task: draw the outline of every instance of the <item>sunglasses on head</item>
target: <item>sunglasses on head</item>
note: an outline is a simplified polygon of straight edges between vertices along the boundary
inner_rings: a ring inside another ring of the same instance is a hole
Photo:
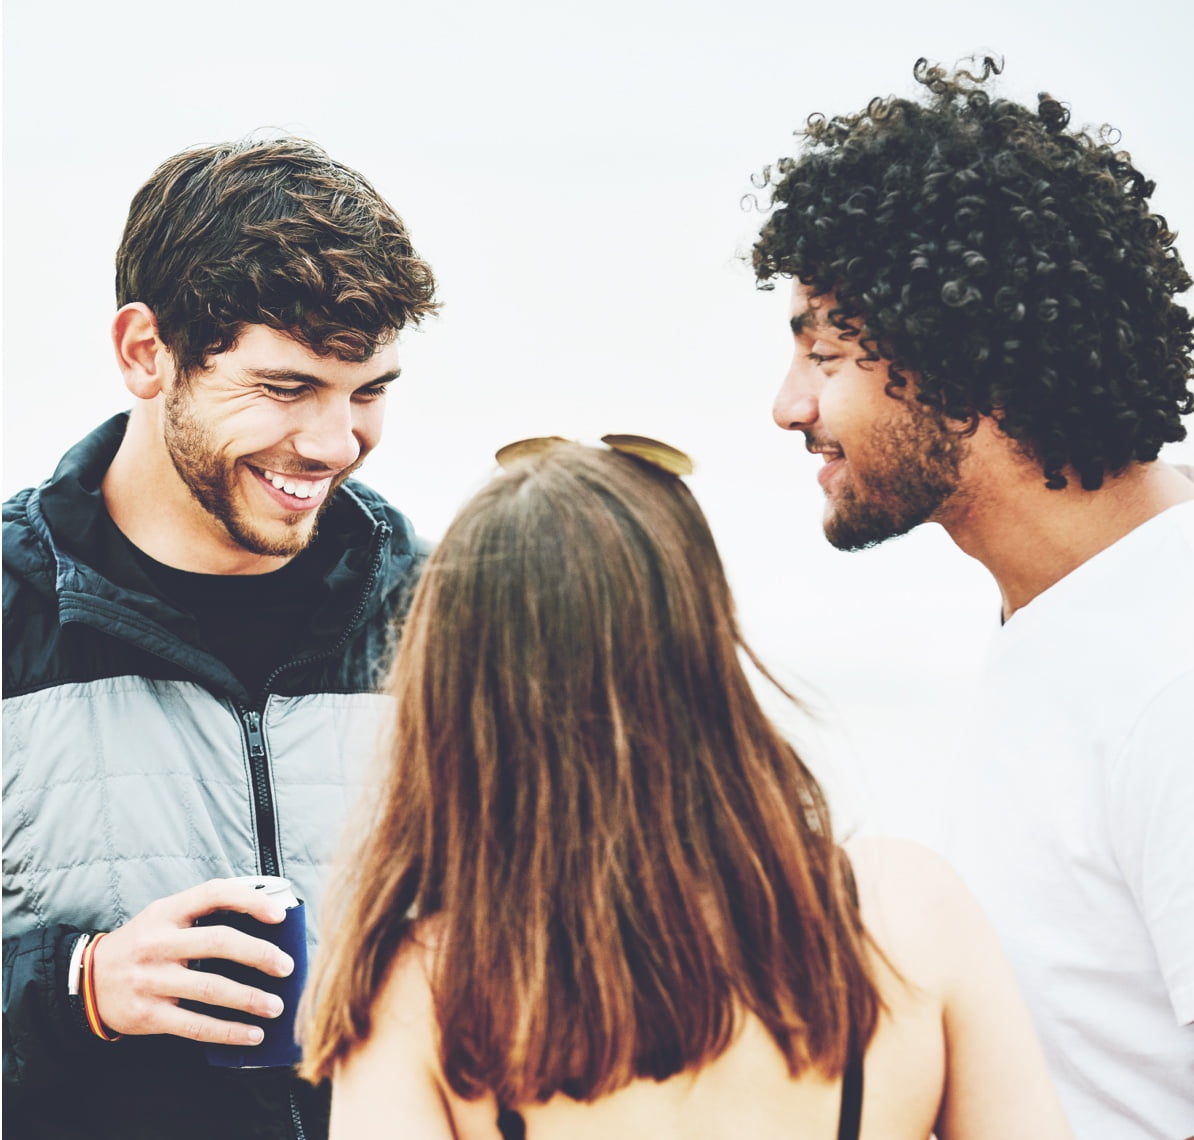
[[[648,437],[629,434],[606,434],[600,441],[612,450],[637,458],[673,475],[680,476],[691,474],[694,469],[694,462],[686,453],[670,445]],[[505,469],[518,460],[539,455],[562,443],[574,442],[559,436],[541,436],[515,441],[500,448],[495,454],[496,461]]]

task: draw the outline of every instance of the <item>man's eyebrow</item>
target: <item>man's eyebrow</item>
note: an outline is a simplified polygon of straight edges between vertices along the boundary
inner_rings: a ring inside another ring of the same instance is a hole
[[[791,316],[790,321],[790,327],[793,334],[798,336],[815,328],[818,324],[816,312],[811,309],[807,309],[802,312]]]
[[[305,384],[317,388],[328,387],[327,381],[320,377],[297,370],[270,368],[245,368],[244,373],[247,377],[265,382]],[[400,377],[401,369],[396,368],[390,371],[364,381],[360,387],[365,387],[392,382]]]

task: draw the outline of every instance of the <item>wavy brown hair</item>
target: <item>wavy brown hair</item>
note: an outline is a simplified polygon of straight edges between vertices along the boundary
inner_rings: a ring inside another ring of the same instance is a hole
[[[203,367],[208,357],[229,350],[243,326],[258,323],[293,336],[316,352],[355,362],[366,360],[408,322],[417,323],[436,308],[433,271],[415,252],[402,219],[359,173],[336,161],[314,142],[290,136],[196,147],[164,161],[134,197],[116,261],[116,304],[142,302],[154,311],[160,334],[184,377]]]
[[[987,414],[1040,465],[1047,487],[1061,489],[1073,475],[1090,491],[1132,463],[1154,461],[1163,445],[1186,437],[1181,417],[1194,411],[1194,319],[1175,297],[1192,285],[1170,226],[1149,204],[1155,185],[1139,170],[1113,130],[1073,130],[1066,105],[1044,92],[1033,110],[986,89],[1003,64],[990,56],[950,72],[921,58],[913,69],[924,99],[876,98],[857,114],[812,115],[801,132],[802,151],[765,170],[757,185],[770,188],[772,210],[753,249],[753,264],[764,287],[775,276],[795,276],[816,295],[833,294],[836,327],[856,333],[871,359],[888,358],[897,387],[915,374],[917,399],[950,418],[972,422]]]
[[[491,1092],[512,1107],[563,1094],[588,1101],[640,1077],[662,1079],[714,1059],[729,1045],[743,1009],[763,1022],[795,1075],[811,1066],[839,1074],[851,1049],[869,1041],[880,1005],[846,860],[835,843],[825,800],[813,776],[761,710],[742,667],[743,644],[723,568],[704,517],[683,481],[629,455],[562,443],[500,475],[464,508],[427,564],[406,623],[392,681],[398,717],[372,828],[343,863],[341,887],[306,1000],[304,1073],[313,1080],[326,1076],[370,1031],[374,999],[398,950],[427,915],[441,926],[432,978],[446,1079],[465,1098]]]

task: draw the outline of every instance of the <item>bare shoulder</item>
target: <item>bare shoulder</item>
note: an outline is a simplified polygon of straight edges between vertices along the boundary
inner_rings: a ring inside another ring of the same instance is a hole
[[[944,859],[918,844],[898,839],[854,839],[844,846],[855,870],[864,924],[899,976],[940,1006],[946,1065],[943,1095],[934,1133],[943,1140],[1000,1140],[1011,1135],[1023,1140],[1072,1140],[1051,1082],[1026,1008],[991,925],[972,894]],[[904,986],[886,986],[894,1013],[901,1013]]]
[[[857,835],[846,840],[843,845],[857,874],[874,877],[892,870],[901,875],[908,872],[931,879],[956,877],[945,860],[926,846],[911,840],[885,836]]]
[[[431,1140],[445,1140],[456,1135],[445,1099],[438,1059],[438,1035],[431,981],[432,951],[428,937],[419,937],[404,939],[373,1001],[370,1034],[338,1065],[334,1075],[330,1134],[331,1140],[362,1140],[389,1135],[390,1121],[405,1120],[412,1134]]]
[[[950,974],[971,940],[989,937],[984,918],[967,887],[945,859],[928,848],[909,840],[869,836],[852,838],[844,844],[855,873],[863,919],[867,929],[898,971],[920,983],[939,990],[948,984]]]
[[[969,892],[945,859],[926,847],[909,840],[883,837],[861,836],[849,839],[843,846],[853,867],[864,914],[870,911],[880,921],[898,923],[912,919],[926,920],[939,915],[942,907],[967,905],[970,900]]]
[[[409,937],[405,938],[394,958],[376,997],[374,1008],[375,1017],[396,1017],[405,1022],[418,1021],[420,1025],[434,1026],[432,987],[431,980],[440,943],[442,926],[436,919],[429,919],[417,924]]]
[[[501,1140],[496,1125],[498,1110],[491,1093],[470,1101],[453,1092],[441,1067],[439,1030],[433,981],[444,933],[444,923],[434,917],[419,922],[400,947],[375,998],[370,1037],[337,1073],[333,1091],[333,1140],[370,1137],[378,1121],[404,1120],[404,1135],[459,1140]]]

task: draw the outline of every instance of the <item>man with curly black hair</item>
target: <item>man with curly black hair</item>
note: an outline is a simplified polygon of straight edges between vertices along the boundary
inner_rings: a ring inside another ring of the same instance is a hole
[[[862,549],[934,520],[990,570],[1001,590],[1004,620],[985,674],[968,797],[959,803],[953,856],[996,920],[1024,987],[1078,1136],[1178,1137],[1194,1131],[1194,623],[1194,483],[1157,457],[1162,445],[1185,437],[1181,416],[1194,412],[1194,322],[1174,297],[1192,284],[1166,222],[1148,207],[1153,186],[1104,132],[1073,131],[1061,102],[1042,94],[1036,112],[984,89],[1000,65],[987,58],[980,69],[953,72],[917,62],[925,100],[876,99],[858,114],[808,120],[801,153],[765,172],[773,207],[753,251],[758,278],[793,278],[791,325],[796,353],[773,410],[779,427],[803,433],[809,451],[821,455],[826,537],[841,550]]]

